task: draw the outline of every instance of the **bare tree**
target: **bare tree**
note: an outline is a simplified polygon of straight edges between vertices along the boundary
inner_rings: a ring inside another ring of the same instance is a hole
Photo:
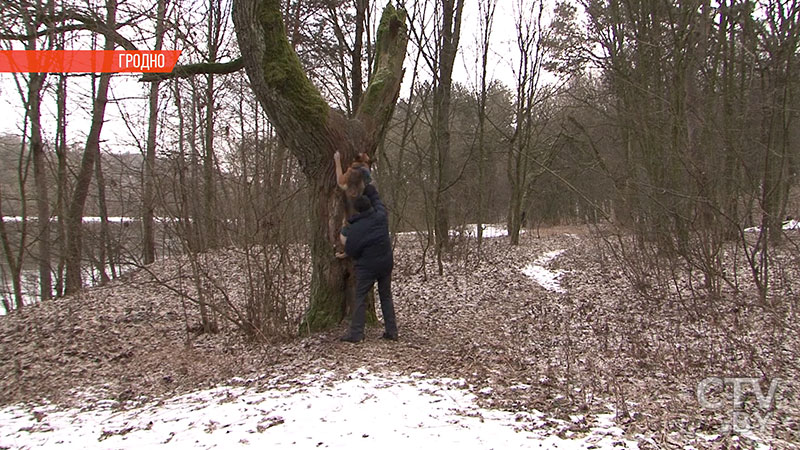
[[[14,239],[6,226],[2,202],[4,193],[0,191],[0,241],[5,259],[11,273],[11,281],[14,303],[17,310],[21,310],[24,306],[24,300],[21,275],[25,256],[28,236],[26,185],[30,167],[30,158],[26,156],[26,142],[24,138],[15,142],[0,142],[0,145],[9,146],[16,144],[19,146],[19,153],[16,175],[18,202],[18,213],[20,217],[19,230],[19,239]],[[11,311],[12,307],[3,295],[3,304],[6,311]],[[4,272],[3,275],[3,283],[6,283]],[[17,244],[16,249],[13,243]],[[7,154],[11,152],[3,152]]]
[[[497,0],[484,0],[479,3],[479,24],[478,28],[480,33],[478,39],[480,62],[479,90],[477,94],[478,108],[478,192],[477,219],[477,230],[478,248],[483,245],[484,209],[487,191],[483,188],[486,183],[486,160],[487,156],[486,145],[486,113],[488,93],[488,86],[487,73],[489,58],[491,39],[494,21],[494,16],[497,4]]]
[[[66,227],[67,183],[67,100],[68,86],[66,74],[59,74],[56,92],[56,98],[57,110],[55,150],[57,160],[56,177],[56,195],[55,214],[57,218],[57,229],[56,233],[58,245],[58,258],[56,283],[55,287],[56,295],[61,296],[64,292],[64,278],[66,251]],[[63,42],[59,42],[59,47],[63,47]]]
[[[100,157],[100,136],[104,120],[109,85],[112,74],[104,73],[99,76],[99,82],[94,100],[91,125],[84,150],[74,190],[70,202],[67,216],[66,227],[67,246],[66,251],[66,274],[65,293],[70,294],[79,291],[82,287],[81,262],[83,236],[82,225],[83,213],[91,182],[96,159]],[[116,0],[107,0],[106,5],[107,14],[106,23],[112,30],[115,26],[117,5]],[[113,38],[105,37],[104,50],[113,50],[115,46]]]
[[[51,249],[50,205],[49,201],[45,147],[42,136],[42,119],[41,108],[44,84],[47,77],[47,73],[30,73],[27,77],[27,91],[21,94],[26,113],[26,120],[30,130],[28,141],[33,162],[33,172],[36,191],[38,259],[40,296],[44,301],[52,296]],[[53,13],[54,1],[44,4],[41,0],[37,0],[32,3],[12,4],[0,17],[7,25],[5,37],[23,42],[25,50],[40,50],[42,45],[52,47],[55,41],[53,30],[48,30],[47,36],[41,36],[38,29],[38,24],[34,17]],[[22,28],[16,35],[11,28],[17,24]]]
[[[667,257],[672,267],[679,267],[693,290],[719,295],[724,283],[738,288],[735,272],[727,271],[723,255],[730,239],[736,239],[746,258],[761,297],[767,296],[772,246],[781,239],[787,197],[793,183],[792,125],[795,115],[789,106],[795,84],[788,82],[796,70],[798,17],[800,7],[797,2],[753,2],[727,1],[716,4],[702,0],[691,5],[668,2],[655,2],[637,7],[623,2],[583,1],[588,14],[590,42],[601,45],[585,52],[604,72],[606,84],[613,99],[605,110],[617,130],[608,137],[618,145],[608,147],[605,157],[620,168],[609,170],[618,189],[617,216],[623,225],[632,229],[637,250],[628,255],[647,255],[629,266],[641,285],[648,285],[647,278],[663,279],[676,276],[663,269],[662,259]],[[758,237],[750,240],[745,227],[760,224]]]
[[[142,215],[143,241],[143,264],[149,264],[155,261],[156,252],[155,247],[155,222],[154,218],[155,206],[155,186],[156,144],[159,103],[159,81],[153,81],[150,85],[148,97],[148,106],[149,110],[147,139],[144,168],[144,185]],[[166,0],[158,0],[157,5],[154,50],[161,50],[163,45],[165,23]]]
[[[450,132],[450,108],[452,88],[452,75],[459,44],[464,0],[436,0],[430,10],[428,2],[415,2],[411,24],[411,29],[414,42],[419,49],[428,69],[433,77],[432,88],[433,99],[431,116],[430,139],[431,152],[433,157],[428,169],[435,184],[431,193],[432,235],[435,240],[435,248],[439,273],[443,272],[442,256],[449,249],[449,190],[454,184],[450,160],[451,137]]]
[[[550,51],[548,36],[549,31],[544,22],[544,2],[538,1],[516,0],[516,40],[519,60],[516,71],[515,102],[515,125],[513,133],[509,138],[509,153],[507,162],[507,171],[511,186],[511,195],[508,216],[508,229],[512,245],[518,244],[523,220],[524,211],[532,182],[544,172],[554,156],[554,149],[547,141],[545,134],[552,108],[549,100],[554,91],[552,87],[545,87],[542,82],[543,68]]]
[[[435,221],[436,250],[439,273],[443,274],[442,256],[449,246],[450,213],[449,208],[449,190],[453,183],[450,164],[451,135],[450,130],[450,110],[452,87],[452,75],[460,37],[462,13],[464,4],[464,0],[440,0],[441,10],[441,24],[438,31],[437,48],[439,57],[434,74],[432,144],[436,157],[434,166],[436,185],[434,201]]]
[[[312,270],[311,303],[305,321],[307,329],[314,330],[328,327],[339,322],[343,316],[345,266],[334,258],[334,247],[344,210],[333,176],[332,154],[339,150],[345,158],[352,158],[359,152],[373,153],[382,139],[399,91],[406,44],[405,12],[389,5],[385,8],[378,33],[376,61],[371,80],[353,120],[349,121],[330,108],[307,78],[286,36],[279,2],[274,0],[243,0],[233,3],[233,18],[248,77],[255,93],[279,135],[297,159],[310,184],[312,234],[311,238]]]
[[[12,246],[12,237],[6,227],[5,219],[2,202],[3,192],[0,190],[0,241],[5,259],[11,273],[11,278],[14,303],[17,309],[24,308],[24,299],[22,289],[21,273],[23,260],[27,221],[22,220],[20,234],[20,244],[17,252]],[[13,308],[4,293],[2,297],[3,306],[6,312],[10,312]],[[5,275],[3,272],[2,283],[6,283]]]
[[[345,104],[345,111],[349,118],[356,111],[363,95],[364,83],[363,77],[364,41],[365,32],[368,28],[367,19],[367,13],[370,2],[366,0],[348,0],[337,3],[328,3],[327,8],[327,14],[336,39],[336,59],[339,65],[337,77]],[[354,31],[350,38],[346,30],[352,20]]]

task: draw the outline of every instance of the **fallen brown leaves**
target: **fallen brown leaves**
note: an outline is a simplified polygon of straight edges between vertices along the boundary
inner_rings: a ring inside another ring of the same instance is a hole
[[[798,375],[798,275],[779,306],[766,307],[742,293],[716,299],[689,298],[666,292],[652,298],[634,293],[617,265],[587,233],[567,230],[538,237],[524,234],[521,246],[510,247],[506,238],[487,239],[480,254],[469,241],[456,248],[440,277],[432,260],[422,269],[422,249],[413,237],[402,237],[396,246],[393,290],[401,334],[399,343],[380,340],[381,328],[368,329],[367,341],[357,346],[336,341],[346,327],[305,337],[276,337],[268,342],[246,343],[238,329],[223,322],[218,334],[197,334],[189,330],[198,322],[197,307],[162,284],[153,283],[153,274],[191,292],[193,284],[184,259],[165,260],[149,268],[77,296],[57,299],[0,319],[0,404],[46,399],[61,403],[113,399],[121,409],[146,399],[165,397],[223,383],[237,383],[268,388],[279,375],[291,379],[323,370],[337,374],[326,381],[332,383],[363,366],[374,372],[429,375],[464,379],[483,405],[523,412],[538,410],[550,418],[555,433],[580,433],[590,428],[593,413],[616,411],[618,424],[644,448],[748,448],[753,441],[719,431],[730,419],[725,410],[709,411],[698,405],[696,385],[706,377],[744,376],[795,381]],[[204,263],[233,301],[244,295],[241,253],[231,250],[207,256]],[[773,409],[769,429],[755,434],[776,447],[790,448],[797,439],[798,413],[796,396]],[[545,252],[566,249],[550,266],[565,271],[561,282],[567,293],[547,292],[519,271]],[[308,289],[307,259],[299,258],[288,277],[296,288],[290,296],[298,301],[287,305],[288,323],[297,324]],[[265,429],[280,422],[278,417],[261,424]],[[704,439],[697,433],[722,436]]]

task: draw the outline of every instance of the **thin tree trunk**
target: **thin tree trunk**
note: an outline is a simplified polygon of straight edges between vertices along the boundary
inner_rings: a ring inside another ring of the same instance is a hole
[[[0,239],[11,275],[16,309],[21,310],[24,306],[24,300],[22,290],[21,274],[25,255],[26,243],[28,237],[27,202],[26,186],[31,158],[27,157],[25,149],[26,143],[24,136],[20,146],[17,170],[18,193],[20,201],[20,209],[19,214],[21,218],[19,236],[19,241],[16,251],[12,250],[11,238],[6,230],[2,205],[2,192],[0,192]],[[23,132],[27,127],[27,119],[23,125]]]
[[[528,128],[527,120],[524,119],[517,122],[522,129],[522,135],[518,141],[513,143],[512,148],[512,153],[509,158],[509,178],[511,182],[511,195],[508,218],[508,231],[511,245],[518,245],[521,226],[523,203],[523,194],[526,188],[527,169],[526,165],[527,157],[525,154],[527,150],[527,141],[526,136],[530,131]]]
[[[487,0],[480,3],[480,25],[481,39],[480,43],[481,59],[480,90],[478,100],[478,171],[478,189],[477,222],[477,234],[479,253],[483,243],[484,207],[487,190],[485,170],[486,162],[485,134],[487,92],[487,78],[490,43],[493,25],[494,14],[496,6],[496,0]]]
[[[184,131],[185,121],[179,85],[177,78],[174,82],[174,89],[175,101],[178,118],[178,157],[177,161],[178,181],[177,191],[179,196],[178,201],[179,233],[183,236],[187,247],[190,251],[196,247],[194,240],[194,226],[192,222],[191,215],[190,199],[187,191],[189,187],[186,177],[185,135]]]
[[[158,118],[158,105],[159,81],[151,82],[148,97],[149,106],[148,129],[144,169],[144,186],[142,216],[143,240],[143,264],[150,264],[154,262],[156,257],[155,232],[155,176],[156,154],[156,141]],[[156,38],[154,50],[162,50],[164,30],[164,20],[166,5],[166,0],[158,0],[157,5],[156,30]]]
[[[30,74],[28,97],[28,113],[31,126],[30,139],[29,143],[33,161],[33,172],[37,196],[36,201],[38,217],[38,260],[40,296],[42,300],[50,299],[52,295],[52,280],[50,260],[51,256],[50,245],[51,241],[50,212],[46,167],[47,166],[41,132],[41,115],[40,111],[41,97],[41,90],[46,74]]]
[[[439,274],[443,272],[441,260],[442,254],[449,249],[449,220],[450,156],[450,108],[452,85],[452,74],[455,62],[460,34],[462,12],[464,4],[464,0],[441,0],[442,9],[441,40],[438,67],[438,76],[433,96],[434,106],[432,132],[432,140],[436,157],[436,190],[434,199],[435,219],[436,252],[439,265]]]
[[[21,249],[24,249],[27,234],[26,227],[27,223],[25,213],[25,207],[22,208],[21,235],[18,252],[14,252],[11,245],[11,239],[6,229],[4,219],[3,221],[2,192],[0,188],[0,244],[2,244],[3,252],[6,258],[6,262],[11,273],[12,288],[17,311],[24,307],[24,301],[21,286],[21,274],[23,253]],[[6,311],[10,311],[12,307],[3,299]],[[20,186],[25,182],[20,178]],[[23,191],[22,200],[24,205],[24,190]]]
[[[217,247],[216,208],[215,167],[214,137],[213,84],[213,76],[210,76],[206,99],[207,103],[205,120],[204,128],[205,132],[203,162],[203,212],[204,234],[205,248],[210,249]]]
[[[215,74],[208,74],[205,95],[205,108],[203,174],[204,236],[205,248],[212,249],[218,247],[215,168],[216,162],[214,147],[215,92]],[[209,62],[216,63],[221,27],[220,20],[222,13],[220,4],[213,0],[210,5],[211,9],[208,15],[207,28],[209,47]]]
[[[111,280],[106,270],[107,265],[114,267],[109,260],[110,253],[106,250],[110,247],[110,235],[107,205],[105,191],[105,182],[102,170],[101,158],[99,154],[95,161],[95,176],[98,193],[98,208],[100,216],[100,234],[97,244],[97,254],[96,269],[99,274],[101,283],[106,283]]]
[[[82,287],[81,261],[82,257],[82,221],[85,204],[92,178],[95,161],[99,156],[100,150],[100,136],[103,124],[108,90],[111,77],[111,73],[103,73],[100,77],[99,85],[94,103],[91,125],[75,186],[68,210],[66,231],[67,239],[66,274],[65,294],[77,293]],[[116,0],[107,0],[107,24],[112,28],[115,24],[116,12]],[[106,37],[104,50],[113,50],[114,42]]]
[[[57,157],[57,198],[56,207],[58,244],[59,242],[57,279],[56,286],[56,295],[60,297],[64,294],[65,286],[64,276],[66,256],[67,184],[67,155],[66,130],[67,126],[66,113],[67,81],[66,75],[60,74],[59,79],[57,93],[57,128],[55,149]]]
[[[217,248],[216,211],[215,175],[214,130],[214,96],[213,91],[214,87],[214,76],[209,74],[206,92],[206,111],[204,128],[205,134],[203,144],[204,153],[203,156],[203,213],[202,217],[204,241],[204,248],[207,249]]]
[[[363,44],[363,37],[365,26],[365,16],[368,0],[355,0],[356,12],[356,17],[354,43],[352,54],[352,61],[353,61],[351,73],[352,93],[352,107],[353,111],[357,111],[360,104],[363,91],[362,61],[361,60]]]
[[[200,157],[197,141],[197,136],[199,132],[198,117],[198,91],[193,78],[191,81],[191,101],[189,107],[189,122],[190,126],[188,134],[188,170],[189,182],[186,186],[188,199],[187,207],[190,220],[192,233],[188,240],[191,251],[202,251],[203,246],[202,239],[202,231],[203,226],[202,221],[201,207],[202,201],[199,171]]]
[[[36,201],[38,220],[38,260],[40,296],[43,301],[52,297],[52,281],[50,261],[51,255],[50,240],[50,211],[46,167],[47,166],[41,130],[41,102],[42,88],[47,75],[43,73],[31,73],[29,77],[27,97],[27,114],[30,125],[30,133],[29,144],[33,162],[33,172],[36,189]],[[37,50],[37,37],[31,37],[26,44],[27,50]],[[41,1],[36,1],[34,5],[36,12],[43,12]],[[27,32],[32,34],[34,30],[33,24],[29,21],[26,25]],[[51,1],[45,8],[52,9],[53,5]]]

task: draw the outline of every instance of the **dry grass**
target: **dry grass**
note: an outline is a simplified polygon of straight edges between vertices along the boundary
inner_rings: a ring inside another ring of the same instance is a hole
[[[697,433],[720,434],[721,427],[730,422],[729,411],[702,409],[694,392],[704,377],[753,377],[786,380],[770,413],[769,428],[755,434],[778,448],[793,448],[798,437],[797,390],[788,383],[800,375],[797,321],[800,278],[791,273],[780,304],[767,307],[743,292],[720,299],[686,298],[667,291],[648,298],[634,292],[614,261],[604,258],[604,252],[584,229],[569,228],[524,235],[521,246],[510,247],[506,238],[487,239],[480,258],[473,247],[458,247],[443,276],[437,276],[433,261],[422,272],[420,247],[410,238],[398,243],[393,288],[401,335],[400,342],[383,342],[378,328],[368,330],[367,342],[356,346],[336,341],[345,327],[306,337],[277,337],[268,342],[248,343],[233,326],[223,326],[219,333],[207,336],[190,331],[198,320],[195,309],[171,291],[153,284],[148,274],[140,272],[78,296],[55,300],[0,319],[0,404],[46,399],[63,403],[112,397],[123,407],[146,398],[163,397],[229,381],[236,376],[255,384],[277,375],[300,375],[326,369],[344,376],[359,367],[386,373],[421,373],[465,379],[484,405],[516,411],[542,411],[549,417],[567,419],[574,433],[586,429],[586,423],[569,420],[571,416],[616,410],[619,424],[645,448],[679,448],[691,444],[699,448],[749,448],[753,441],[726,433],[708,442]],[[563,270],[564,295],[545,291],[518,270],[545,252],[559,249],[568,250],[551,264]],[[234,293],[241,262],[233,250],[209,258],[207,262]],[[287,306],[292,324],[307,293],[308,271],[300,267],[294,272],[296,304]],[[165,260],[150,270],[177,282],[178,262]],[[751,394],[741,412],[760,412]],[[564,422],[553,422],[554,432],[563,432]]]

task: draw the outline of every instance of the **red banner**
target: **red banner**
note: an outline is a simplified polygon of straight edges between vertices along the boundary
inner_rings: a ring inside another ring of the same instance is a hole
[[[159,73],[168,73],[172,71],[180,55],[181,50],[153,51],[57,50],[11,50],[9,51],[0,51],[0,72],[39,73],[92,73],[111,72],[144,73],[148,72]]]

